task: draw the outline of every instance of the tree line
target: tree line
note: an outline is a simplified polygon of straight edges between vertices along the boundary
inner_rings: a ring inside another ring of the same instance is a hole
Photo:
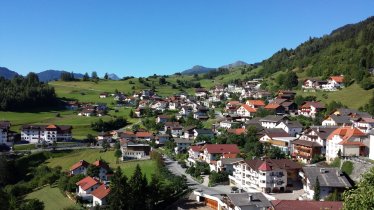
[[[38,75],[34,73],[30,73],[25,77],[19,76],[15,76],[12,80],[8,80],[0,76],[0,110],[5,111],[20,111],[38,107],[49,107],[58,104],[54,88],[50,86],[39,81]]]

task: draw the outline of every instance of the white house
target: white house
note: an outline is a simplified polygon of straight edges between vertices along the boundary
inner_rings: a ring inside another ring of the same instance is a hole
[[[300,115],[304,115],[302,116],[308,117],[315,118],[318,113],[325,109],[325,107],[322,103],[318,102],[310,101],[306,101],[308,102],[304,102],[304,104],[299,108],[298,113]]]
[[[308,167],[303,167],[301,172],[299,174],[303,180],[303,188],[305,192],[305,196],[309,199],[313,199],[315,193],[314,188],[316,183],[317,177],[320,184],[320,199],[326,198],[329,194],[335,192],[333,191],[338,190],[338,192],[342,192],[351,187],[352,187],[350,183],[343,173],[339,169],[335,168]]]
[[[94,162],[93,165],[99,168],[99,177],[97,177],[101,180],[107,180],[107,175],[110,169],[107,163],[106,163],[101,160],[98,160]]]
[[[107,186],[103,184],[101,185],[91,193],[93,200],[92,198],[93,202],[92,205],[95,206],[100,206],[107,205],[107,199],[110,192],[110,188]]]
[[[84,160],[80,160],[80,161],[76,163],[72,166],[71,165],[70,171],[70,175],[73,175],[82,174],[86,175],[87,169],[90,164]]]
[[[174,149],[176,154],[177,154],[181,153],[186,152],[189,147],[189,146],[194,142],[188,139],[182,139],[178,138],[173,141],[176,143],[176,147]]]
[[[98,188],[100,185],[100,183],[96,180],[93,178],[89,176],[87,176],[75,184],[78,186],[77,193],[78,196],[82,197],[83,200],[92,200],[92,197],[91,192]]]
[[[121,146],[122,151],[122,160],[133,159],[141,159],[149,155],[150,150],[150,146],[147,144],[142,144],[128,143],[126,143]]]
[[[47,142],[62,141],[68,141],[72,140],[72,136],[71,129],[72,131],[72,126],[59,125],[59,126],[51,124],[52,125],[23,125],[21,129],[21,140],[28,141],[31,143],[42,143],[43,141]]]
[[[286,159],[266,159],[264,160],[254,159],[252,160],[248,160],[236,162],[233,167],[234,169],[233,176],[229,175],[230,185],[235,186],[246,191],[252,191],[254,187],[264,193],[277,192],[285,192],[287,189],[288,180],[292,180],[296,179],[298,173],[302,166],[292,160]]]
[[[265,117],[260,119],[259,122],[260,122],[262,127],[267,128],[269,129],[274,128],[282,121],[287,119],[287,118],[283,116],[273,115],[269,115]]]
[[[265,131],[261,138],[260,137],[260,142],[265,143],[269,143],[273,146],[278,147],[285,153],[293,152],[291,150],[291,142],[296,139],[298,138],[296,137],[294,137],[287,133],[282,129],[278,128],[273,128],[275,129],[267,129],[263,130]]]
[[[237,114],[242,117],[254,117],[252,116],[256,113],[256,109],[255,109],[250,106],[246,104],[244,104],[240,106],[236,111]]]
[[[275,128],[279,128],[284,130],[287,133],[294,137],[301,133],[303,129],[303,126],[297,121],[290,121],[286,120],[279,123]]]
[[[335,130],[331,133],[327,139],[326,148],[326,160],[329,162],[338,156],[339,150],[341,156],[368,156],[369,151],[368,150],[369,144],[369,140],[366,134],[362,132],[358,129],[350,126],[340,127]]]

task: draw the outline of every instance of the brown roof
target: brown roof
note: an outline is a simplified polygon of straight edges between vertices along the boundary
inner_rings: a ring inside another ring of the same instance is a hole
[[[272,103],[267,105],[263,108],[268,109],[276,109],[281,106],[278,104]]]
[[[136,137],[141,138],[152,137],[153,134],[149,132],[137,132],[135,135]]]
[[[99,186],[98,188],[91,192],[92,195],[101,200],[102,199],[106,197],[108,194],[109,196],[110,191],[109,187],[108,187],[103,184],[104,185]]]
[[[363,146],[365,145],[361,142],[350,142],[349,139],[354,136],[357,137],[361,137],[367,135],[359,130],[359,129],[347,126],[345,127],[340,127],[335,130],[331,133],[327,139],[327,140],[331,140],[335,135],[339,135],[340,136],[342,140],[340,143],[341,144],[346,145],[344,144],[351,145],[357,145]]]
[[[323,209],[334,210],[341,210],[343,206],[343,202],[337,201],[319,201],[299,200],[274,200],[270,202],[273,206],[274,210],[300,210],[304,209],[311,210],[319,210]]]
[[[99,182],[93,178],[89,176],[88,176],[84,178],[83,179],[76,183],[76,185],[81,187],[84,191],[96,185],[97,184],[99,184]]]
[[[220,153],[224,154],[225,153],[229,153],[236,154],[240,153],[240,151],[236,144],[207,144],[203,146],[203,149],[207,149],[208,153],[213,153],[215,154]]]
[[[246,104],[243,104],[242,107],[249,112],[252,113],[256,112],[256,109],[253,108]]]
[[[259,170],[260,166],[265,167],[262,165],[266,162],[266,167],[268,170],[270,166],[270,170],[279,169],[284,169],[286,170],[291,169],[289,170],[296,169],[300,169],[303,167],[299,164],[289,159],[266,159],[262,160],[258,159],[254,159],[252,160],[248,160],[244,161],[249,167],[255,170]]]
[[[299,139],[294,141],[293,140],[292,144],[305,146],[310,147],[322,147],[319,143],[311,141],[301,140]]]
[[[71,171],[76,169],[82,166],[87,168],[89,165],[89,163],[84,160],[80,160],[80,161],[76,163],[72,166],[70,168]]]
[[[343,83],[344,77],[345,76],[331,76],[330,79],[336,81],[338,83]]]
[[[262,100],[249,100],[246,102],[255,106],[265,106],[265,102]]]

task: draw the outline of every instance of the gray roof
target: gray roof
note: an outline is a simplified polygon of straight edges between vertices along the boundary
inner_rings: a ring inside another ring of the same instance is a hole
[[[235,162],[241,161],[244,159],[242,158],[223,158],[220,160],[223,166],[224,165],[231,164]]]
[[[306,134],[309,133],[312,129],[316,134],[318,136],[322,139],[327,139],[327,138],[332,132],[338,128],[337,126],[326,127],[320,126],[314,126],[309,128],[311,129],[309,130],[306,132],[305,132]]]
[[[370,114],[366,112],[362,112],[354,109],[342,108],[336,110],[340,112],[340,115],[347,115],[345,116],[352,114],[358,115],[358,117],[371,117],[371,115]]]
[[[175,143],[179,144],[177,143],[188,143],[192,144],[194,142],[188,139],[178,138],[176,138],[174,139]]]
[[[334,114],[329,116],[330,117],[338,124],[352,124],[351,120],[350,122],[350,117],[346,116],[339,115],[341,116],[335,115]]]
[[[261,208],[265,207],[271,207],[272,205],[262,193],[237,193],[233,194],[227,194],[228,198],[230,199],[231,203],[237,207],[238,207],[243,210],[246,209],[253,209],[253,207]],[[250,198],[251,195],[251,200]]]
[[[261,122],[266,121],[275,122],[279,122],[283,120],[283,119],[287,117],[284,116],[274,115],[269,115],[259,120]]]
[[[305,175],[310,182],[312,187],[314,187],[316,180],[317,176],[319,181],[321,187],[331,187],[348,188],[352,187],[352,186],[345,175],[339,169],[335,168],[312,167],[311,167],[303,167],[303,170]]]
[[[303,126],[297,121],[289,121],[288,120],[284,121],[284,125],[285,124],[288,126],[286,127],[293,128],[302,128]]]
[[[195,131],[199,134],[203,134],[201,135],[208,134],[214,134],[212,130],[208,129],[195,129]]]

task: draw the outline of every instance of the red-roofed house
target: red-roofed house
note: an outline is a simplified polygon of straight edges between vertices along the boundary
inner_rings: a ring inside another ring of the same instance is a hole
[[[236,110],[236,112],[239,116],[244,117],[251,117],[256,113],[256,109],[255,109],[250,106],[246,104],[244,104]]]
[[[304,102],[302,106],[299,108],[298,113],[300,115],[307,116],[305,117],[310,117],[314,118],[318,113],[324,110],[325,110],[325,106],[321,102],[307,101],[305,102]]]
[[[85,176],[88,167],[90,164],[84,160],[80,160],[80,161],[76,163],[72,166],[71,165],[70,171],[70,175],[84,174]]]
[[[236,156],[236,155],[240,153],[240,151],[236,144],[207,144],[203,146],[202,151],[203,151],[202,158],[205,162],[210,163],[211,161],[215,161],[221,159],[219,158],[223,158],[224,154],[231,154]]]
[[[369,139],[368,136],[357,128],[346,126],[344,127],[340,127],[335,130],[328,136],[326,146],[326,160],[331,161],[338,156],[339,149],[342,156],[368,156]]]
[[[103,184],[101,185],[91,193],[93,198],[93,206],[99,206],[106,205],[107,203],[107,199],[110,192],[110,191],[109,187]]]
[[[331,91],[335,91],[340,88],[343,88],[344,86],[344,76],[340,75],[342,76],[332,76],[327,80],[327,84],[323,84],[322,87],[323,90]]]
[[[194,159],[199,159],[199,157],[201,152],[202,146],[190,146],[190,149],[188,150],[189,156],[189,158]]]
[[[285,108],[279,104],[277,103],[271,103],[267,105],[264,108],[267,110],[271,111],[275,114],[285,114]]]
[[[87,176],[75,184],[78,186],[78,190],[77,194],[83,197],[87,197],[85,195],[91,194],[91,192],[98,188],[100,185],[100,183],[95,179],[89,176]]]
[[[301,169],[301,165],[296,162],[288,159],[266,159],[264,160],[254,159],[252,160],[246,160],[240,161],[233,163],[233,167],[234,171],[232,176],[229,176],[230,184],[235,186],[246,191],[252,191],[252,188],[258,189],[265,193],[276,192],[283,192],[287,190],[287,186],[298,179],[298,174]]]
[[[149,132],[137,132],[135,135],[137,139],[145,140],[150,141],[151,141],[151,140],[153,136],[153,134]]]
[[[263,107],[265,106],[265,102],[262,100],[250,100],[246,101],[246,104],[253,108],[257,109],[258,108]]]

